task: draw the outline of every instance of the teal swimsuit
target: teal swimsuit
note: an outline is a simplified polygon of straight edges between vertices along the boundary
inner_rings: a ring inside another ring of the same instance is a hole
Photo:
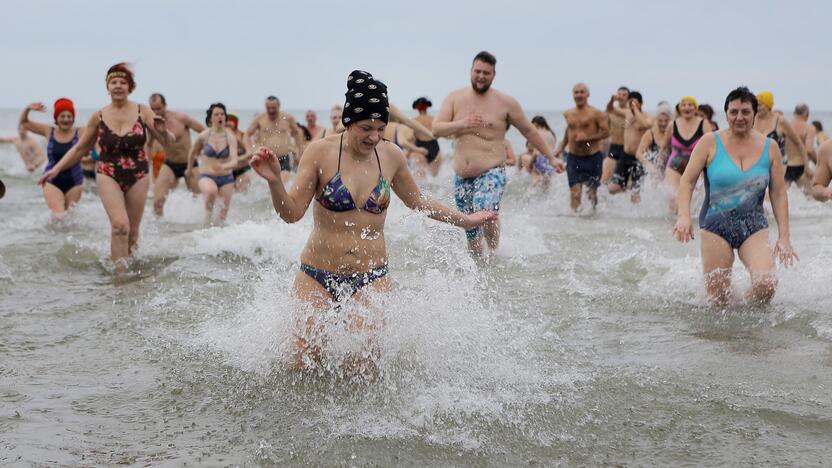
[[[720,236],[728,242],[733,249],[737,249],[753,234],[768,227],[763,207],[763,202],[766,190],[769,186],[771,165],[769,153],[769,145],[771,140],[767,138],[761,155],[754,165],[743,171],[729,156],[718,134],[714,133],[717,147],[713,160],[705,169],[705,182],[706,196],[701,209],[699,221],[700,228]]]

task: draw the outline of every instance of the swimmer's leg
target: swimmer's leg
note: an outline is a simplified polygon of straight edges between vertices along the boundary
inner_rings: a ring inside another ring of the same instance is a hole
[[[763,229],[748,237],[738,250],[740,259],[749,271],[752,285],[746,296],[749,301],[762,304],[766,304],[770,302],[776,292],[777,284],[774,261],[768,239],[769,229]]]
[[[700,228],[700,248],[705,284],[710,303],[714,305],[724,305],[731,299],[731,271],[734,260],[734,253],[729,243],[722,237]]]

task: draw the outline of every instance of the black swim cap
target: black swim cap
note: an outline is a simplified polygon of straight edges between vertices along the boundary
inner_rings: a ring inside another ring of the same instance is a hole
[[[354,70],[347,79],[347,86],[348,90],[345,94],[346,99],[342,116],[342,123],[346,127],[351,123],[363,120],[372,119],[382,120],[386,124],[389,120],[389,104],[386,85],[380,81],[374,79],[372,75],[367,72],[359,70]]]

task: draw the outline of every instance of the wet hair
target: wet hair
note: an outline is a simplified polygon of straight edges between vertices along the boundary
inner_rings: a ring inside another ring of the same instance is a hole
[[[628,94],[628,96],[631,92],[629,88],[625,86],[620,86],[618,89],[618,91],[626,91]]]
[[[136,88],[136,84],[133,71],[130,68],[129,64],[125,62],[120,62],[110,67],[107,72],[106,84],[110,82],[111,74],[117,74],[117,76],[125,78],[128,83],[128,92],[132,93],[135,88]]]
[[[751,104],[754,114],[757,114],[758,102],[756,97],[746,86],[740,86],[729,93],[726,98],[724,105],[724,111],[728,111],[729,103],[738,100],[742,103],[747,102]]]
[[[714,114],[714,109],[708,104],[701,104],[698,106],[698,110],[702,112],[707,118],[710,121],[712,121]]]
[[[543,116],[537,115],[538,116],[534,116],[531,120],[531,123],[542,127],[549,131],[551,131],[551,129],[546,120]]]
[[[812,124],[815,128],[817,132],[823,132],[823,126],[821,122],[816,120],[812,122]]]
[[[167,105],[165,97],[160,93],[157,92],[150,95],[150,99],[158,99],[163,105]]]
[[[276,103],[280,104],[280,101],[276,96],[272,95],[271,95],[266,98],[267,103],[269,101],[278,102]]]
[[[629,94],[629,98],[636,99],[639,103],[643,105],[643,98],[640,92],[636,91],[630,91]]]
[[[794,114],[803,116],[808,115],[809,115],[809,107],[806,103],[800,103],[796,105],[794,110]]]
[[[211,127],[211,119],[214,108],[221,108],[226,116],[227,118],[227,110],[225,105],[220,102],[212,103],[209,107],[206,113],[206,118],[205,120],[206,126]]]
[[[311,133],[307,127],[297,122],[296,123],[296,124],[302,131],[304,135],[304,140],[308,141],[312,141],[312,137]]]
[[[472,62],[480,61],[491,65],[495,67],[497,62],[496,57],[492,54],[486,51],[480,51],[474,58]]]

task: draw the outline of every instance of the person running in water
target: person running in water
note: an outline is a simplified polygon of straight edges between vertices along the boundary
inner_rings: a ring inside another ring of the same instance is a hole
[[[221,196],[220,211],[218,217],[219,223],[223,223],[226,219],[234,189],[233,169],[238,165],[238,142],[237,135],[230,129],[226,127],[226,107],[221,103],[213,103],[206,112],[206,124],[208,128],[199,134],[194,143],[187,162],[186,175],[193,170],[195,157],[199,157],[200,172],[198,185],[205,199],[205,220],[206,224],[213,222],[213,210],[217,198]]]
[[[644,165],[638,153],[638,147],[642,137],[652,125],[652,119],[648,113],[642,112],[643,98],[640,92],[632,90],[629,94],[627,109],[623,110],[612,105],[612,98],[607,107],[607,112],[610,116],[615,115],[624,119],[625,126],[623,151],[618,160],[608,190],[611,195],[625,191],[629,187],[631,191],[631,201],[637,204],[640,200],[640,182],[645,172]]]
[[[274,96],[268,96],[265,102],[265,112],[256,115],[245,133],[244,139],[250,148],[265,146],[279,155],[283,181],[286,182],[289,178],[293,167],[292,148],[293,139],[298,145],[298,151],[304,139],[303,135],[293,116],[280,110],[280,100]],[[301,155],[299,152],[295,157],[300,159]]]
[[[673,121],[672,131],[667,134],[663,146],[670,148],[665,171],[665,180],[668,192],[668,202],[672,211],[676,211],[676,195],[678,191],[679,181],[686,168],[693,150],[701,137],[710,130],[705,127],[706,123],[703,118],[697,117],[696,113],[698,106],[695,98],[691,96],[684,96],[677,105],[679,116]]]
[[[30,136],[26,127],[22,125],[18,125],[18,135],[10,137],[0,137],[0,143],[14,144],[28,172],[34,172],[47,160],[47,156],[41,144],[36,140]]]
[[[783,162],[786,166],[785,174],[787,185],[800,179],[808,162],[806,150],[797,133],[787,119],[782,118],[773,112],[774,106],[774,94],[770,91],[762,91],[757,94],[757,114],[754,118],[754,129],[771,139],[780,149],[780,154],[783,158]],[[789,147],[794,148],[793,152],[800,153],[799,164],[791,164],[786,152]]]
[[[48,138],[47,155],[49,161],[44,171],[48,171],[57,164],[78,141],[84,130],[75,127],[75,110],[73,102],[66,98],[60,98],[54,102],[53,109],[54,126],[29,120],[30,111],[44,112],[47,107],[41,103],[31,103],[23,111],[20,118],[20,125],[32,132]],[[45,201],[53,216],[53,220],[59,220],[71,206],[79,201],[83,192],[83,172],[79,162],[76,162],[43,184],[43,192]]]
[[[706,288],[712,304],[725,304],[731,297],[731,275],[735,249],[750,274],[752,285],[747,297],[751,302],[768,303],[774,295],[777,283],[774,259],[778,258],[785,266],[790,266],[797,258],[790,241],[788,203],[783,166],[779,148],[771,139],[753,129],[754,117],[758,107],[757,99],[747,88],[741,87],[729,92],[724,106],[728,122],[728,129],[704,135],[693,151],[679,185],[677,222],[673,228],[674,236],[683,243],[693,239],[690,206],[693,189],[700,175],[704,170],[706,196],[699,216],[700,234],[700,248]],[[778,227],[778,237],[773,254],[769,242],[768,224],[763,205],[767,189],[770,194],[771,204]]]
[[[573,86],[572,93],[575,107],[564,112],[567,127],[556,151],[559,154],[568,149],[565,154],[568,182],[570,189],[570,205],[573,211],[577,211],[581,204],[583,186],[587,185],[587,195],[594,210],[597,204],[597,189],[601,183],[602,169],[605,158],[600,149],[602,141],[609,137],[608,116],[602,111],[588,104],[588,99],[590,94],[588,86],[582,82]]]
[[[437,139],[424,140],[420,139],[416,135],[415,145],[426,150],[427,154],[414,153],[413,157],[419,161],[420,165],[428,167],[432,176],[436,177],[440,169],[443,159],[440,147]],[[420,114],[414,119],[428,129],[432,131],[434,116],[428,114],[428,109],[432,106],[432,102],[425,97],[420,97],[413,102],[412,107]]]
[[[105,81],[112,102],[94,113],[90,118],[76,145],[48,171],[38,181],[42,185],[79,161],[82,156],[88,154],[97,140],[101,149],[100,158],[96,166],[96,183],[101,200],[111,224],[111,257],[117,273],[124,272],[128,268],[127,258],[136,248],[149,185],[149,162],[145,149],[148,133],[166,145],[175,137],[166,130],[164,117],[155,115],[148,106],[136,103],[127,99],[136,86],[133,71],[123,62],[108,68]]]
[[[168,109],[165,97],[159,93],[153,93],[149,99],[150,107],[155,114],[165,119],[167,129],[175,136],[166,147],[150,135],[148,145],[152,151],[159,152],[158,147],[162,147],[165,159],[153,184],[154,200],[153,206],[155,215],[159,217],[163,216],[164,208],[168,194],[178,185],[180,178],[184,178],[187,188],[195,193],[199,193],[197,182],[198,173],[194,170],[189,177],[185,172],[187,166],[188,156],[191,149],[191,131],[199,133],[205,131],[205,125],[185,113]]]
[[[527,118],[516,99],[491,87],[495,76],[496,57],[484,51],[475,55],[470,72],[471,85],[451,92],[444,100],[433,123],[433,132],[436,137],[456,137],[454,159],[454,182],[456,203],[459,210],[468,213],[484,210],[498,211],[505,190],[506,180],[505,166],[506,154],[503,142],[509,125],[515,126],[525,138],[550,159],[550,163],[561,173],[564,166]],[[477,226],[466,231],[469,251],[474,257],[483,257],[482,241],[483,233],[489,250],[493,255],[498,246],[500,230],[499,223],[495,220],[481,227]]]
[[[349,299],[361,307],[361,313],[342,316],[349,331],[373,333],[382,326],[383,318],[373,315],[375,294],[391,290],[394,284],[388,275],[388,263],[384,226],[392,191],[397,194],[408,208],[424,212],[433,219],[468,229],[496,219],[496,213],[482,211],[466,215],[450,208],[421,191],[411,175],[403,153],[395,144],[381,139],[390,116],[387,87],[367,72],[356,70],[348,76],[346,100],[342,120],[346,132],[328,136],[311,144],[302,160],[294,183],[288,192],[281,179],[278,155],[267,147],[258,148],[252,160],[253,170],[267,181],[275,211],[286,222],[293,223],[302,219],[314,198],[312,232],[300,258],[301,265],[294,282],[293,293],[304,305],[313,308],[311,315],[298,318],[296,325],[295,368],[300,369],[314,367],[321,362],[324,337],[319,334],[325,320],[325,311]],[[348,370],[357,371],[373,367],[378,351],[378,344],[372,338],[366,353],[370,358],[356,357],[343,363]]]

